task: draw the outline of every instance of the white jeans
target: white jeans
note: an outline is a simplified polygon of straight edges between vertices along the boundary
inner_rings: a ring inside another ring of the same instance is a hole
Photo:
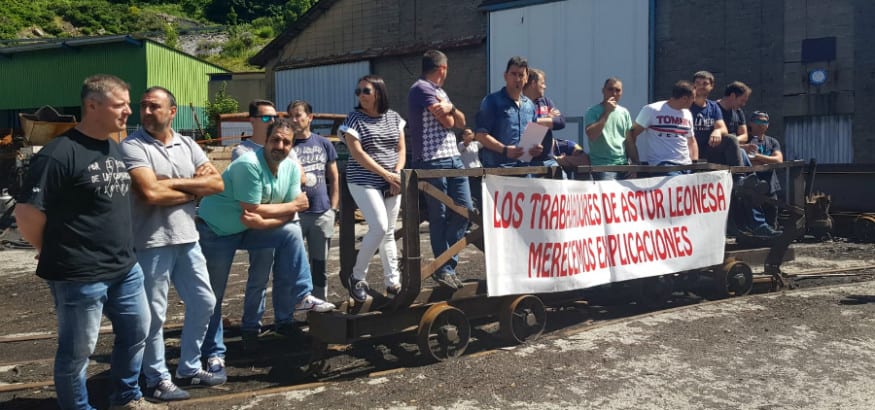
[[[353,270],[352,277],[357,280],[364,280],[367,275],[369,262],[378,249],[383,263],[384,281],[387,287],[400,284],[400,275],[397,263],[397,249],[394,237],[395,226],[401,203],[401,195],[384,198],[380,190],[355,184],[349,183],[348,188],[358,207],[361,211],[368,225],[368,231],[362,240]]]

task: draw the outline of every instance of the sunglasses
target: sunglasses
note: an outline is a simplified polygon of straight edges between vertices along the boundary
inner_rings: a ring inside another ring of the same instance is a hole
[[[277,119],[278,117],[278,115],[261,115],[263,116],[259,116],[259,117],[263,123],[268,123],[273,121]]]
[[[370,95],[374,92],[372,88],[356,88],[354,92],[356,96],[360,96],[361,94]]]
[[[753,123],[761,125],[768,125],[769,123],[769,121],[767,120],[756,119],[752,120]]]

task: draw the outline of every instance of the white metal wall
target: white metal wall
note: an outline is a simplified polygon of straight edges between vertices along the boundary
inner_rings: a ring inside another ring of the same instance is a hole
[[[552,99],[566,117],[583,117],[587,108],[601,101],[601,89],[606,78],[619,77],[625,87],[620,104],[628,109],[633,119],[647,102],[649,90],[649,12],[650,2],[646,0],[567,0],[506,10],[491,12],[489,18],[489,92],[498,91],[504,84],[503,73],[509,58],[518,55],[527,57],[530,67],[543,69],[547,77],[547,96]],[[558,137],[578,141],[582,120],[579,124],[569,123],[566,129],[557,133]]]
[[[370,65],[368,60],[353,63],[319,66],[279,71],[275,72],[275,88],[276,102],[278,110],[284,110],[291,101],[302,99],[307,101],[313,106],[314,112],[345,114],[351,111],[357,102],[354,92],[358,79],[370,73]]]

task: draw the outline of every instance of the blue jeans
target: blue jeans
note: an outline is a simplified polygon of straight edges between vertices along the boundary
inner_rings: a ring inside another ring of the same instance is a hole
[[[652,177],[653,176],[676,176],[689,174],[692,172],[688,170],[680,170],[678,171],[672,171],[664,173],[653,173]],[[683,165],[669,161],[664,161],[657,164],[659,166],[670,166]]]
[[[426,195],[429,225],[430,239],[433,254],[436,258],[458,241],[463,238],[468,227],[468,220],[455,212],[449,209],[441,202],[430,195]],[[447,195],[458,205],[469,210],[473,209],[469,185],[467,176],[458,177],[450,177],[432,178],[425,180]],[[417,164],[417,168],[424,169],[463,169],[462,161],[459,156],[444,158],[427,161],[421,161]],[[458,263],[458,255],[454,255],[448,262],[438,270],[455,275],[455,269]]]
[[[749,212],[743,211],[745,221],[743,221],[747,226],[748,228],[753,229],[765,224],[767,224],[765,213],[761,208],[749,203],[743,204],[751,209]],[[746,151],[739,148],[739,155],[741,159],[741,165],[744,166],[754,166],[753,165]],[[735,182],[738,182],[741,175],[734,175]]]
[[[280,227],[269,229],[249,229],[233,235],[220,236],[215,233],[202,221],[198,219],[197,226],[200,237],[200,245],[207,262],[211,285],[216,298],[216,304],[201,351],[204,357],[224,357],[226,350],[223,339],[223,332],[221,306],[231,267],[237,249],[255,250],[268,249],[274,250],[274,270],[273,295],[276,323],[292,323],[295,305],[312,292],[312,285],[310,269],[306,256],[300,227],[297,222],[289,222]]]
[[[274,248],[266,248],[264,249],[252,249],[248,251],[249,267],[247,280],[244,297],[244,304],[241,327],[241,331],[252,332],[260,332],[262,324],[262,318],[266,308],[266,290],[274,260]],[[278,310],[277,300],[274,296],[274,311]]]
[[[137,257],[143,269],[145,279],[144,283],[151,314],[151,324],[147,338],[143,362],[143,373],[148,387],[154,387],[162,380],[171,380],[170,374],[166,366],[163,327],[166,317],[168,292],[171,280],[185,307],[185,313],[180,345],[180,359],[176,374],[181,377],[188,377],[195,374],[201,369],[200,352],[216,300],[211,287],[205,259],[198,243],[192,243],[172,245],[137,250]]]
[[[58,319],[58,346],[54,366],[54,381],[59,406],[63,409],[91,409],[86,388],[86,372],[89,359],[95,348],[98,339],[101,317],[104,312],[112,323],[115,337],[111,359],[111,378],[114,391],[109,399],[112,405],[121,405],[142,397],[138,382],[147,332],[150,320],[143,284],[143,273],[139,264],[135,264],[129,272],[114,280],[93,282],[47,281],[53,297]]]

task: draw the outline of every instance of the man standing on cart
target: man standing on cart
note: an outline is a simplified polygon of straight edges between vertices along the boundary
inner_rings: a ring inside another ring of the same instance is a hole
[[[506,85],[500,90],[485,97],[481,103],[477,116],[476,139],[486,148],[480,150],[482,165],[487,168],[525,166],[530,164],[520,160],[524,153],[524,148],[519,146],[523,133],[530,122],[537,122],[537,113],[533,101],[523,94],[524,87],[528,80],[528,62],[524,57],[514,56],[508,61],[504,75]],[[533,158],[538,157],[543,151],[544,147],[539,144],[529,150]]]
[[[448,60],[445,54],[437,50],[429,50],[422,57],[422,76],[410,88],[408,96],[408,113],[414,168],[421,169],[464,169],[453,128],[464,128],[466,124],[465,115],[455,107],[442,87],[446,80],[448,71]],[[467,229],[467,219],[451,210],[439,200],[426,194],[430,237],[433,254],[436,258],[458,241],[463,238]],[[447,195],[458,205],[471,210],[471,197],[467,176],[450,177],[428,178],[428,182]],[[440,285],[453,289],[459,289],[463,284],[455,272],[459,257],[455,255],[431,276]]]

